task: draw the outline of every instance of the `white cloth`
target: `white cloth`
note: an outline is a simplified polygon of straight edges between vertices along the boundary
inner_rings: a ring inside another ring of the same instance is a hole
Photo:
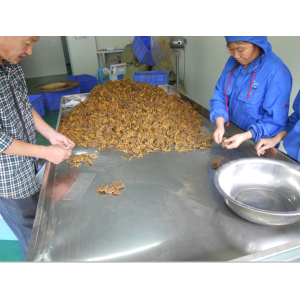
[[[66,103],[67,104],[62,104],[62,107],[65,108],[78,106],[77,105],[81,102],[79,101],[72,100]]]

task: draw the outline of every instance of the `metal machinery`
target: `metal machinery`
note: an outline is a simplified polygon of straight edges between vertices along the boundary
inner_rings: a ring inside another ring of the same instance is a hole
[[[98,73],[99,84],[104,84],[108,79],[113,81],[116,80],[122,79],[123,76],[122,75],[126,74],[126,63],[122,63],[118,64],[112,64],[109,69],[107,68],[99,68]]]
[[[184,154],[173,151],[166,153],[157,152],[147,155],[141,159],[123,160],[124,153],[111,149],[105,149],[100,152],[93,148],[75,147],[72,154],[90,153],[99,156],[92,166],[84,166],[78,169],[73,169],[65,162],[58,165],[46,163],[36,216],[26,261],[105,261],[116,262],[125,261],[129,262],[148,261],[227,261],[288,260],[300,256],[300,222],[290,225],[274,227],[255,224],[240,217],[229,208],[214,184],[214,178],[216,171],[212,169],[212,162],[217,160],[222,163],[242,158],[256,157],[255,144],[248,140],[236,149],[227,150],[216,144],[204,151],[198,150]],[[167,93],[179,93],[182,99],[190,103],[195,110],[203,116],[203,128],[209,137],[216,127],[210,122],[208,111],[197,103],[169,85],[163,86]],[[122,179],[126,187],[119,197],[101,196],[96,191],[98,184],[108,183]],[[71,101],[85,101],[90,94],[79,94],[62,97],[57,127],[62,116],[71,112],[74,108],[67,108],[66,104]],[[298,164],[278,150],[274,153],[267,151],[263,157]],[[226,129],[225,138],[243,132],[231,123]],[[84,195],[75,194],[75,198],[65,196],[76,183]],[[86,173],[94,173],[94,178],[85,178]]]

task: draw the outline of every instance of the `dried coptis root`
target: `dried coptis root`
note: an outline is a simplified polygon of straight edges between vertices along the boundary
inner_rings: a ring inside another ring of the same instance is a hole
[[[79,103],[71,113],[62,117],[59,132],[65,135],[75,142],[76,146],[93,147],[100,151],[107,148],[116,148],[125,153],[131,155],[130,161],[132,157],[142,158],[146,154],[159,151],[168,152],[173,149],[179,152],[187,152],[199,149],[204,150],[208,147],[212,148],[212,138],[207,136],[201,129],[203,122],[200,115],[195,111],[190,103],[181,99],[178,94],[170,95],[160,87],[144,83],[132,82],[126,79],[115,81],[108,81],[104,84],[94,87],[86,101]]]
[[[125,187],[124,183],[121,181],[116,181],[110,184],[111,185],[104,184],[97,188],[97,192],[101,195],[107,195],[111,194],[115,196],[119,196],[121,193],[121,192]]]
[[[75,167],[77,168],[81,167],[81,164],[84,163],[89,163],[89,165],[93,166],[93,163],[91,159],[95,159],[99,158],[95,155],[90,155],[86,153],[84,153],[80,155],[76,154],[68,159],[66,162],[69,164],[70,164],[71,168]]]

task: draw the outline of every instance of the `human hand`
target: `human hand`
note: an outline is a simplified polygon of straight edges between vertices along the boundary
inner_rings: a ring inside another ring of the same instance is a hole
[[[75,147],[75,143],[68,138],[64,135],[55,131],[49,138],[50,143],[53,145],[59,145],[65,149],[71,149]]]
[[[55,164],[58,164],[67,159],[71,156],[72,152],[72,150],[60,145],[52,145],[45,147],[45,151],[43,155],[41,155],[41,158],[43,158]]]
[[[224,126],[218,126],[212,135],[213,138],[216,143],[219,144],[223,142],[223,136],[225,132]]]
[[[265,154],[265,150],[272,148],[276,146],[278,142],[276,137],[272,137],[274,138],[263,138],[259,139],[259,140],[256,145],[255,148],[256,151],[258,156]]]
[[[246,134],[237,134],[233,136],[224,140],[223,142],[226,143],[225,146],[226,149],[232,149],[236,148],[243,142],[247,139],[245,135]]]

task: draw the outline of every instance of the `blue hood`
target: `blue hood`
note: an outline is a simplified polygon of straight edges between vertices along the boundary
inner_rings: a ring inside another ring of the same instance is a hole
[[[270,43],[268,42],[267,37],[268,36],[225,36],[226,42],[231,42],[242,41],[249,42],[258,46],[263,49],[264,53],[266,54],[273,49]]]

